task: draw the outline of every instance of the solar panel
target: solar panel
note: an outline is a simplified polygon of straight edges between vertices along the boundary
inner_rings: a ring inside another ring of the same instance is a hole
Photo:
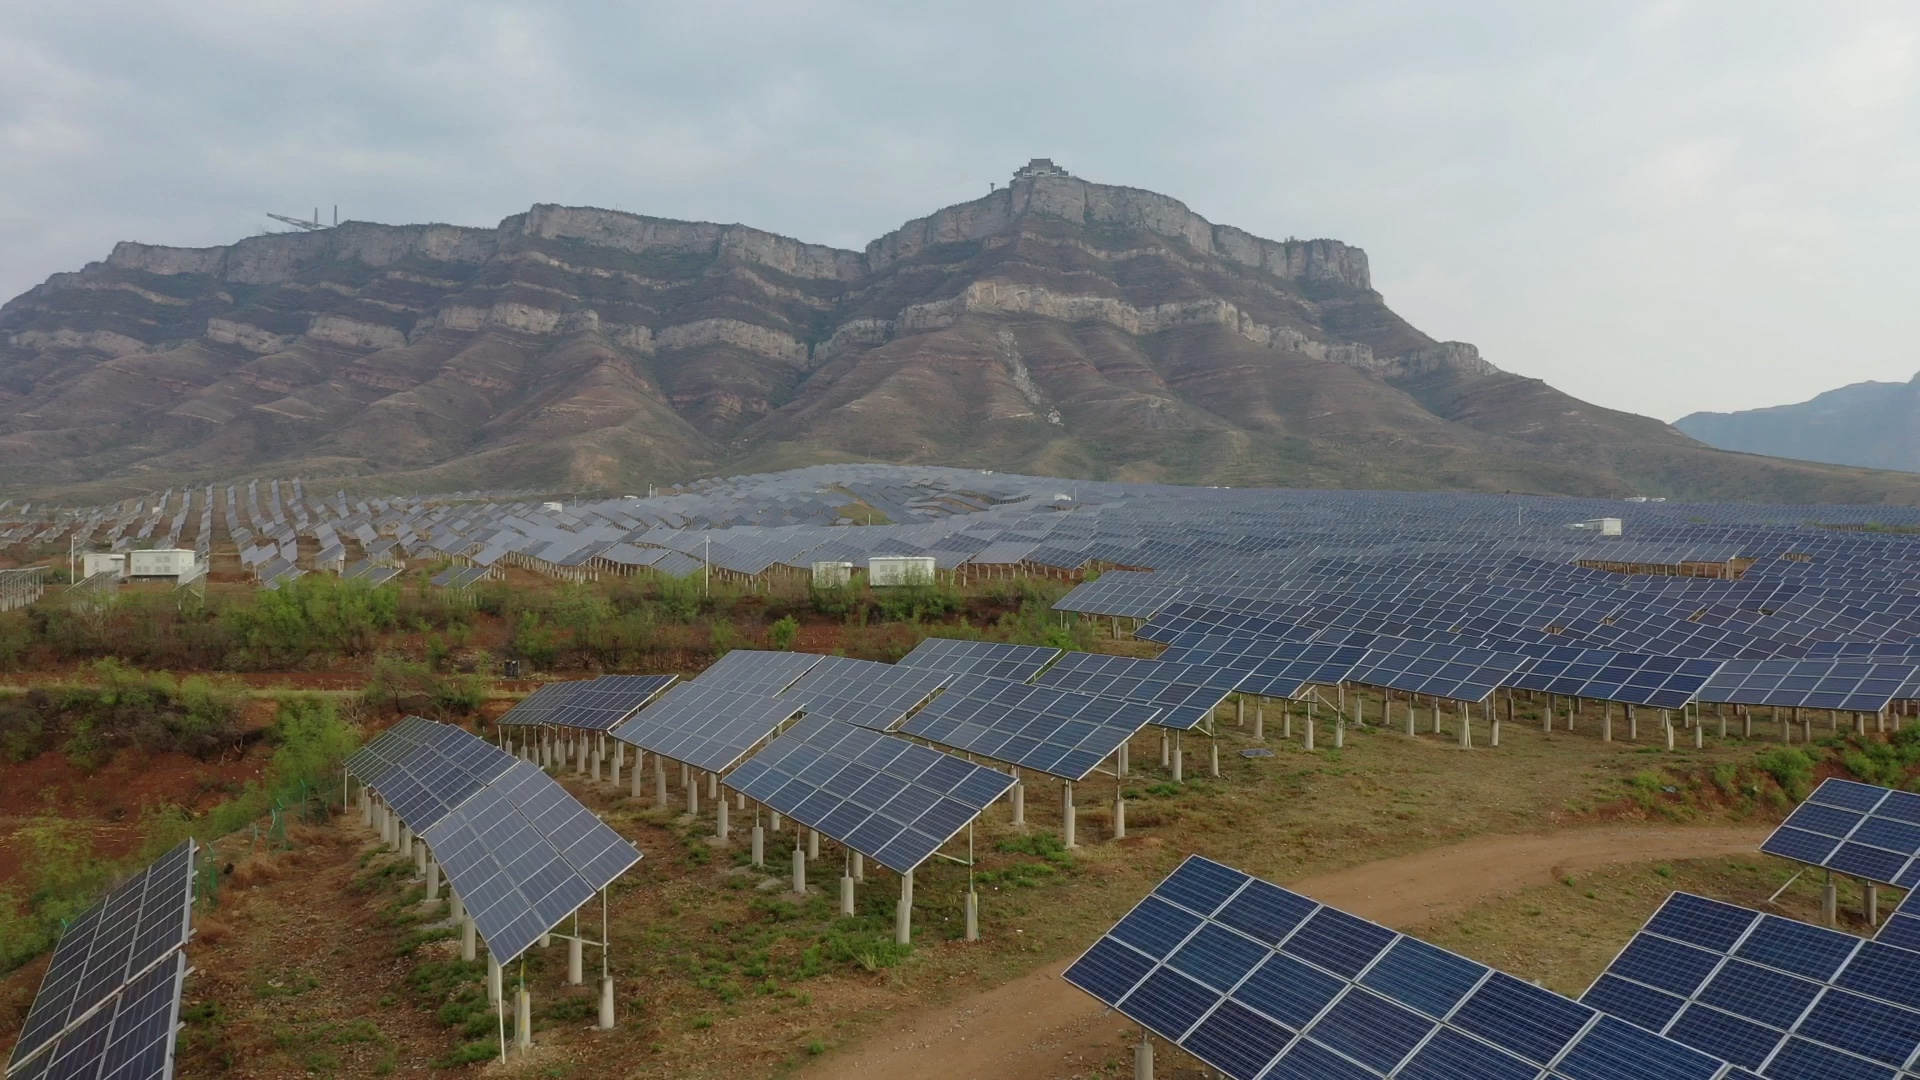
[[[1533,664],[1507,684],[1517,689],[1657,708],[1678,709],[1690,702],[1724,663],[1718,660],[1634,654],[1571,646],[1554,646],[1536,652]]]
[[[1910,664],[1839,658],[1800,660],[1796,659],[1728,660],[1698,693],[1702,701],[1774,706],[1805,707],[1841,711],[1878,713],[1920,675],[1920,669]]]
[[[540,686],[501,717],[497,722],[500,726],[534,726],[548,723],[550,717],[576,695],[581,693],[590,685],[590,681],[576,680]]]
[[[831,656],[824,658],[782,695],[800,702],[809,716],[826,715],[840,721],[879,731],[891,730],[908,714],[956,676],[944,671]]]
[[[1920,1049],[1920,953],[1689,894],[1675,892],[1581,998],[1591,1006],[1767,1077],[1891,1077],[1910,1066]]]
[[[1761,844],[1762,851],[1804,863],[1825,867],[1864,879],[1911,889],[1920,884],[1920,795],[1829,777]]]
[[[1104,759],[1159,715],[1156,707],[978,675],[958,676],[940,696],[905,722],[900,731],[945,746],[1073,781],[1084,779]]]
[[[1244,674],[1228,669],[1080,652],[1069,653],[1035,680],[1036,684],[1148,704],[1162,710],[1153,722],[1154,726],[1189,731],[1207,722],[1214,710],[1245,680]]]
[[[700,675],[696,681],[709,687],[716,687],[754,695],[768,696],[779,694],[789,687],[823,658],[813,654],[737,649],[729,652]]]
[[[912,871],[1014,785],[1012,776],[897,737],[846,724],[828,717],[809,715],[732,772],[725,785],[903,874]]]
[[[677,680],[677,675],[622,675],[604,676],[587,682],[546,712],[544,722],[552,725],[592,731],[608,731],[653,700]]]
[[[1348,675],[1350,681],[1452,700],[1479,702],[1531,665],[1532,657],[1440,642],[1381,639]]]
[[[1920,951],[1920,891],[1910,891],[1888,918],[1876,935],[1875,940],[1915,951]]]
[[[1587,1006],[1202,857],[1191,856],[1064,972],[1069,982],[1235,1080],[1263,1078],[1405,1078],[1469,1080],[1540,1077],[1543,1073],[1579,1079],[1713,1080],[1729,1069],[1721,1060],[1596,1012]]]
[[[72,1027],[185,946],[190,931],[196,848],[188,839],[111,891],[69,925],[57,946],[10,1057],[9,1075]]]
[[[927,638],[899,661],[905,666],[929,668],[955,674],[983,675],[1026,682],[1061,655],[1062,649],[982,641],[936,638]]]
[[[348,762],[347,771],[377,793],[416,834],[425,831],[469,797],[504,774],[517,759],[496,746],[460,728],[411,717],[377,739]]]
[[[1191,644],[1174,646],[1162,654],[1162,659],[1180,663],[1226,668],[1244,673],[1237,690],[1242,693],[1266,697],[1299,698],[1310,685],[1332,685],[1346,680],[1353,669],[1370,651],[1366,646],[1283,640],[1270,638],[1234,638],[1210,634],[1191,639]]]
[[[176,951],[136,979],[109,1002],[48,1045],[42,1054],[9,1075],[11,1080],[166,1080],[173,1075],[173,1058],[182,988],[187,962],[184,952]]]
[[[611,733],[617,739],[705,771],[723,773],[800,712],[803,704],[797,699],[712,685],[704,674],[700,679],[678,685]],[[752,679],[748,685],[767,685],[766,679]]]

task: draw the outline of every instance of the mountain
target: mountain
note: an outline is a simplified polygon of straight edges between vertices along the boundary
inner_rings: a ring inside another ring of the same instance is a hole
[[[1754,458],[1709,449],[1661,422],[1595,407],[1486,362],[1472,345],[1433,340],[1394,314],[1371,284],[1365,252],[1331,239],[1272,241],[1207,221],[1166,195],[1087,182],[1038,159],[994,193],[908,223],[857,252],[813,245],[743,226],[671,221],[590,208],[538,205],[491,228],[358,223],[195,250],[122,242],[105,261],[55,276],[0,309],[0,493],[106,497],[237,476],[269,474],[417,489],[521,486],[623,492],[700,475],[846,460],[920,462],[1075,476],[1191,483],[1466,489],[1787,500],[1920,501],[1920,478]]]
[[[1698,412],[1677,420],[1675,427],[1706,444],[1729,450],[1810,461],[1920,472],[1920,374],[1908,383],[1860,382],[1829,391],[1801,403],[1727,413]]]

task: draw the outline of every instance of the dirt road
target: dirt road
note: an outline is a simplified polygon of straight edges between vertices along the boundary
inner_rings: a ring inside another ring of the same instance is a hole
[[[957,1080],[1032,1080],[1080,1075],[1116,1056],[1136,1027],[1059,978],[1066,964],[1061,962],[969,999],[903,1016],[892,1029],[823,1059],[798,1074],[802,1077],[903,1077],[935,1074]],[[1545,835],[1492,836],[1287,883],[1289,888],[1396,928],[1411,929],[1528,887],[1616,863],[1720,856],[1756,852],[1767,828],[1678,828],[1635,824],[1576,830]]]

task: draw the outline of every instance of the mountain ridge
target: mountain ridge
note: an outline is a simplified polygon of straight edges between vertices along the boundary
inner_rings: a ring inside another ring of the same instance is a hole
[[[1838,464],[1920,473],[1920,440],[1912,433],[1920,419],[1920,373],[1907,382],[1864,381],[1825,391],[1806,401],[1732,412],[1695,412],[1676,421],[1674,426],[1703,442],[1723,449]]]
[[[539,204],[492,227],[357,223],[200,249],[121,242],[104,261],[56,275],[0,309],[0,493],[118,494],[275,470],[347,482],[615,490],[730,470],[863,458],[1185,483],[1289,484],[1920,501],[1920,480],[1720,454],[1657,422],[1595,407],[1489,363],[1470,343],[1434,340],[1398,317],[1373,288],[1365,251],[1333,239],[1275,241],[1205,219],[1169,195],[1088,182],[1037,159],[996,192],[910,221],[853,252],[740,225],[676,221],[587,207]]]

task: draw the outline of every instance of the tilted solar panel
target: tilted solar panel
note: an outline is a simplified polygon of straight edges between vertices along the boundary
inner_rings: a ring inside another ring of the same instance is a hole
[[[1728,660],[1700,690],[1698,696],[1702,701],[1878,713],[1920,677],[1920,669],[1911,664],[1837,658],[1800,660],[1796,659]]]
[[[939,670],[830,656],[824,658],[781,696],[799,701],[809,716],[826,715],[843,722],[880,731],[891,730],[909,713],[956,677],[953,673]]]
[[[1528,983],[1199,856],[1191,856],[1067,969],[1064,979],[1235,1080],[1401,1077],[1413,1080],[1532,1080],[1551,1067],[1552,1075],[1589,1080],[1711,1080],[1728,1075],[1726,1063]]]
[[[750,694],[770,696],[780,693],[792,685],[822,658],[815,654],[737,649],[729,652],[700,675],[695,682],[706,686]]]
[[[543,723],[590,731],[608,731],[652,701],[678,679],[674,674],[655,675],[619,675],[603,676],[587,682],[546,712]]]
[[[1837,778],[1828,778],[1761,844],[1762,851],[1804,863],[1825,867],[1870,881],[1911,889],[1920,884],[1920,795]]]
[[[129,983],[116,997],[47,1046],[40,1055],[9,1075],[10,1080],[166,1080],[173,1076],[175,1042],[179,1024],[180,1000],[187,962],[184,952],[177,951]]]
[[[1241,673],[1228,669],[1071,651],[1036,679],[1034,683],[1152,705],[1162,710],[1152,723],[1160,727],[1189,731],[1202,725],[1245,678]]]
[[[732,772],[725,785],[901,873],[912,871],[1014,785],[1014,777],[908,741],[823,717],[808,716]]]
[[[548,723],[551,715],[577,694],[581,693],[590,683],[586,679],[541,685],[519,702],[496,722],[502,726],[533,726]]]
[[[1083,780],[1104,759],[1159,715],[1157,707],[978,675],[959,676],[938,698],[904,722],[900,731],[935,743],[1073,781]]]
[[[1479,702],[1529,668],[1534,658],[1515,654],[1438,642],[1381,639],[1348,675],[1350,681],[1458,701]]]
[[[782,697],[712,685],[704,677],[678,685],[611,733],[617,739],[705,771],[722,772],[734,765],[803,709],[797,698]]]
[[[405,825],[420,834],[473,794],[505,773],[517,759],[498,747],[456,726],[422,721],[395,726],[371,748],[373,752],[350,766],[348,771],[381,796]]]
[[[1062,650],[1056,648],[981,641],[938,638],[927,638],[899,661],[905,666],[929,668],[955,674],[982,675],[1024,682],[1029,680],[1062,654]]]
[[[185,946],[190,931],[195,879],[196,844],[188,839],[111,891],[67,926],[52,957],[10,1057],[9,1074],[43,1051],[64,1032]]]
[[[1370,650],[1365,646],[1255,638],[1245,638],[1220,641],[1211,636],[1194,646],[1170,648],[1162,657],[1176,662],[1208,666],[1218,666],[1244,672],[1237,692],[1265,697],[1298,698],[1310,685],[1333,685],[1344,681]]]
[[[1582,997],[1584,1003],[1766,1077],[1903,1077],[1920,1049],[1920,953],[1685,893],[1674,893]]]

